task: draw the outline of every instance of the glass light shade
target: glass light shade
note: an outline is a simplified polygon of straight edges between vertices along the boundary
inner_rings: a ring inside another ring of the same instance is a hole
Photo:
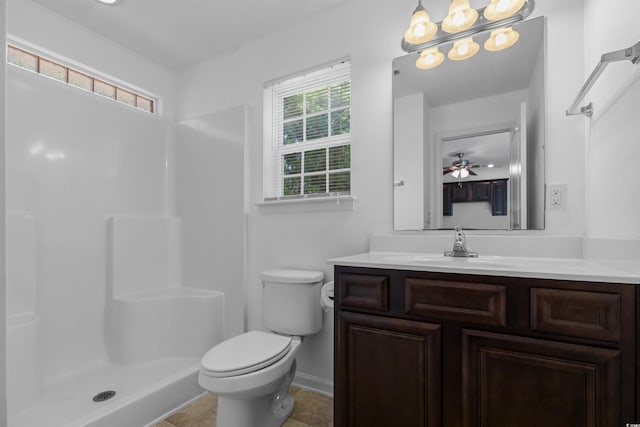
[[[474,42],[472,37],[468,37],[463,39],[455,41],[453,47],[448,53],[448,58],[452,60],[458,61],[463,60],[470,58],[476,54],[479,50],[480,46]]]
[[[489,39],[485,42],[484,46],[486,50],[491,51],[499,51],[508,48],[512,46],[518,41],[519,37],[519,33],[515,31],[510,27],[506,27],[491,31],[491,35]]]
[[[490,4],[485,8],[484,13],[484,17],[489,20],[493,21],[503,19],[511,16],[517,12],[524,6],[525,0],[491,0]]]
[[[439,51],[437,47],[433,47],[422,51],[416,63],[416,67],[423,70],[430,69],[434,68],[440,65],[444,60],[444,55]]]
[[[447,17],[442,22],[442,30],[448,33],[457,33],[465,30],[471,27],[478,20],[478,12],[470,6],[469,0],[452,0],[449,9]]]
[[[405,31],[404,40],[410,44],[420,44],[431,40],[437,31],[437,25],[431,21],[429,14],[426,11],[420,3],[414,12],[411,19],[409,28]]]
[[[468,177],[469,176],[469,172],[466,168],[462,168],[454,171],[450,174],[455,178],[459,178],[459,177],[463,179]]]

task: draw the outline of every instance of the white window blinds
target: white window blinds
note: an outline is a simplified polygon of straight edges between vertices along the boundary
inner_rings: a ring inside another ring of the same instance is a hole
[[[344,195],[350,194],[351,188],[350,147],[350,112],[351,90],[349,60],[341,62],[291,78],[267,85],[264,91],[264,201],[271,200]]]

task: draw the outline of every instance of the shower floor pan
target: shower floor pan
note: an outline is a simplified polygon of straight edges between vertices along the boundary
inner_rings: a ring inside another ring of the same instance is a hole
[[[169,412],[202,393],[197,380],[200,359],[184,358],[172,358],[125,366],[106,363],[101,363],[76,375],[71,375],[44,388],[41,399],[35,401],[21,412],[9,417],[8,427],[30,427],[39,426],[62,427],[141,427],[150,424]],[[103,391],[116,391],[115,395],[106,401],[94,402],[92,398]]]

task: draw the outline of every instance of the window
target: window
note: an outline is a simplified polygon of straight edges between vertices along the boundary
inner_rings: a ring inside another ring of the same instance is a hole
[[[144,96],[127,89],[126,90],[115,84],[106,82],[96,76],[92,76],[69,67],[49,58],[44,58],[37,54],[11,45],[7,45],[7,62],[11,64],[57,80],[67,84],[119,102],[150,113],[154,113],[156,101],[147,96]]]
[[[298,76],[267,85],[264,94],[264,201],[308,197],[350,195],[351,190],[350,102],[351,98],[350,64],[347,60],[336,64]]]

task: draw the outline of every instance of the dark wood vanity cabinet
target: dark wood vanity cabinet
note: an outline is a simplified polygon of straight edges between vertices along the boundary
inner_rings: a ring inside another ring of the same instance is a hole
[[[453,215],[453,203],[474,202],[489,202],[491,206],[491,211],[493,216],[502,216],[508,214],[507,209],[507,179],[501,179],[499,180],[475,181],[470,181],[459,183],[447,183],[443,184],[443,216],[449,216]]]
[[[636,285],[506,277],[466,275],[335,266],[335,368],[334,423],[337,427],[356,426],[538,427],[555,426],[613,427],[638,422],[638,390]]]

